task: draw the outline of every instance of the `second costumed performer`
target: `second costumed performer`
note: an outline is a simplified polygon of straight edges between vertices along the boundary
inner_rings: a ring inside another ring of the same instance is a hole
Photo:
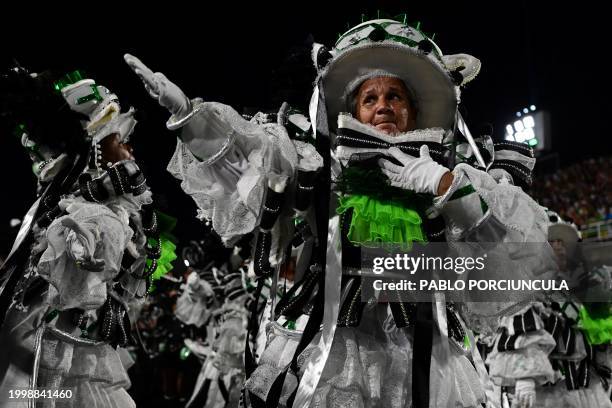
[[[40,195],[26,216],[10,257],[0,268],[2,283],[0,291],[0,406],[29,407],[53,406],[72,407],[134,407],[134,402],[126,390],[131,384],[125,368],[133,362],[124,348],[131,342],[129,311],[147,296],[152,281],[170,268],[174,244],[164,239],[159,230],[151,192],[127,142],[136,124],[133,108],[122,114],[117,95],[76,71],[54,81],[49,73],[32,74],[19,66],[1,74],[1,122],[4,135],[13,129],[34,161]],[[39,391],[21,398],[17,390]]]

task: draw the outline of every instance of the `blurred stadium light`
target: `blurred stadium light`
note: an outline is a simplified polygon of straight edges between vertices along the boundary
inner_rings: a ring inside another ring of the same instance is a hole
[[[548,111],[537,111],[535,105],[531,105],[530,107],[516,113],[517,119],[505,126],[505,139],[518,142],[525,143],[533,147],[536,151],[551,150],[550,133],[550,123]]]

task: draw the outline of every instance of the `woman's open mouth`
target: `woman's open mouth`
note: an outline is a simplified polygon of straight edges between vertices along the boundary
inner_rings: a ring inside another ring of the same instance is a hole
[[[385,122],[381,122],[376,124],[375,127],[380,130],[384,132],[393,132],[397,130],[397,126],[395,122],[387,121]]]

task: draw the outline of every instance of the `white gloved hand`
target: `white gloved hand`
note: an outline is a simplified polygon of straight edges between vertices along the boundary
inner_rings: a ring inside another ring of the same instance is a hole
[[[526,378],[528,379],[521,379],[516,381],[515,388],[515,397],[513,406],[520,408],[532,408],[535,404],[536,397],[535,388],[535,381],[532,379]]]
[[[192,111],[191,102],[179,87],[172,82],[168,80],[164,74],[157,72],[155,73],[145,65],[137,58],[129,54],[125,54],[124,58],[126,62],[130,67],[141,79],[147,92],[154,98],[158,100],[159,104],[167,109],[175,116],[177,120],[182,118]]]
[[[429,193],[437,196],[439,183],[443,175],[450,171],[447,168],[437,163],[430,157],[427,145],[423,145],[420,149],[420,157],[416,158],[404,153],[398,147],[393,147],[389,149],[389,153],[403,165],[399,166],[394,164],[387,160],[383,159],[379,160],[379,164],[383,172],[388,178],[393,186],[408,190],[412,190],[418,193]]]

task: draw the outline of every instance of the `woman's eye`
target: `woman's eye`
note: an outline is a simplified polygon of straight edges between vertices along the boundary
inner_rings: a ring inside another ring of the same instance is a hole
[[[374,102],[375,100],[376,99],[372,96],[367,96],[369,97],[365,97],[363,101],[363,104],[370,104]]]

